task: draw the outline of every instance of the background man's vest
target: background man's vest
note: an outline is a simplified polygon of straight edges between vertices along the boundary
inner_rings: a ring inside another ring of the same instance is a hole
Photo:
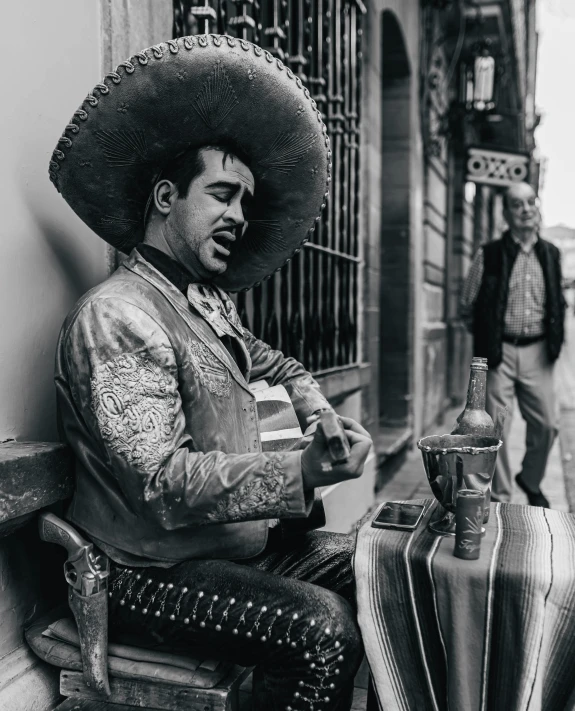
[[[501,238],[483,246],[484,260],[484,271],[480,289],[474,310],[474,355],[488,358],[489,368],[495,368],[502,362],[503,340],[510,277],[520,246],[512,238],[508,231]],[[561,288],[560,251],[552,244],[540,238],[534,246],[536,255],[541,265],[544,277],[546,294],[545,307],[545,330],[548,354],[551,362],[555,361],[559,355],[564,338],[564,315],[565,303]]]

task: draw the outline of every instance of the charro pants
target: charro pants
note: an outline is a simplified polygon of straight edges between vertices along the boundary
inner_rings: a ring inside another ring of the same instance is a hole
[[[497,368],[488,371],[486,409],[495,422],[498,408],[508,405],[509,410],[503,435],[503,444],[498,454],[493,484],[493,499],[504,503],[510,500],[513,488],[513,475],[509,459],[508,437],[511,425],[513,404],[516,396],[521,415],[527,424],[526,439],[526,451],[522,462],[521,477],[529,489],[537,492],[544,477],[548,456],[558,431],[558,421],[554,390],[554,364],[549,362],[545,340],[526,346],[519,347],[503,342],[503,361]]]
[[[350,711],[353,692],[353,681],[362,658],[363,650],[354,608],[355,590],[351,564],[355,537],[321,532],[313,532],[284,540],[273,534],[265,551],[258,557],[241,562],[218,560],[192,560],[167,568],[128,568],[113,563],[110,582],[110,629],[140,633],[179,649],[199,646],[210,656],[247,666],[257,665],[254,677],[254,711]]]

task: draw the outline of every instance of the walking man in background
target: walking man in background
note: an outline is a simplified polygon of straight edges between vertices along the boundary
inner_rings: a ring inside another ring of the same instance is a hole
[[[512,491],[512,475],[507,444],[514,396],[527,425],[526,448],[521,470],[514,478],[533,506],[550,507],[540,488],[545,472],[548,456],[558,431],[553,379],[554,365],[563,344],[565,303],[561,288],[562,281],[559,249],[539,236],[540,216],[536,194],[528,183],[518,183],[509,187],[504,197],[503,213],[510,229],[499,239],[486,244],[478,250],[463,289],[460,314],[474,338],[474,356],[488,357],[487,410],[495,421],[498,408],[509,407],[502,447],[499,452],[493,485],[493,500],[509,502]]]

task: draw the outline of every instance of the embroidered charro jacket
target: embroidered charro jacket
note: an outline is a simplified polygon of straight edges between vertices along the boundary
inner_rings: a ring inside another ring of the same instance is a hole
[[[262,453],[255,400],[247,384],[252,380],[266,379],[270,385],[283,384],[287,389],[301,424],[317,409],[329,406],[312,377],[298,362],[273,350],[244,329],[245,348],[236,363],[211,327],[190,304],[185,295],[136,251],[109,279],[85,295],[67,317],[58,343],[55,380],[62,431],[76,455],[76,488],[67,517],[96,540],[117,550],[164,565],[192,558],[247,558],[258,554],[266,544],[269,519],[305,518],[310,506],[303,489],[300,452]]]

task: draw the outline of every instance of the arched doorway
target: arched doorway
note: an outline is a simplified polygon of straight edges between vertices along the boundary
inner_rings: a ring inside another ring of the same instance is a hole
[[[405,427],[410,424],[411,406],[412,338],[413,306],[410,265],[411,107],[411,71],[402,32],[394,13],[384,10],[382,17],[382,95],[381,112],[382,124],[381,147],[381,251],[379,416],[381,427]]]

